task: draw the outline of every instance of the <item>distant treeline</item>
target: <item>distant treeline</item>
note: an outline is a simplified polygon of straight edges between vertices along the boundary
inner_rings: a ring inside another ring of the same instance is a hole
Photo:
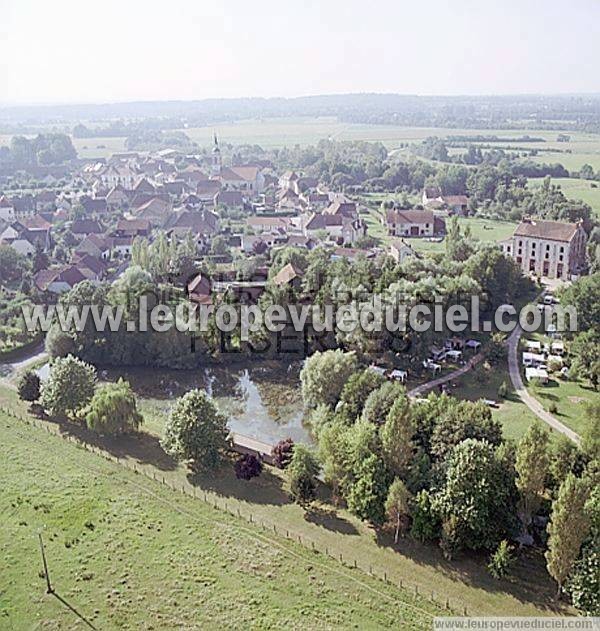
[[[18,169],[55,165],[60,165],[76,158],[77,154],[70,137],[65,134],[40,134],[31,140],[22,136],[14,136],[11,141],[10,147],[6,146],[0,147],[0,166]]]
[[[38,125],[66,126],[70,128],[84,121],[103,122],[112,134],[128,136],[122,126],[143,124],[146,129],[180,129],[186,126],[203,126],[251,118],[335,116],[343,122],[474,129],[528,129],[600,132],[600,95],[448,97],[366,93],[362,94],[330,95],[290,98],[267,98],[209,99],[197,101],[173,101],[72,105],[34,106],[15,106],[0,109],[0,132],[5,133],[28,133]],[[89,130],[79,129],[78,133],[97,133],[91,126]],[[119,120],[125,123],[106,123]]]

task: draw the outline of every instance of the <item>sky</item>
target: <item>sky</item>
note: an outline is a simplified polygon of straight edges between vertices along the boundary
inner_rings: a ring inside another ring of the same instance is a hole
[[[292,3],[281,0],[103,0],[99,3],[82,0],[0,0],[0,104],[111,102],[139,100],[175,100],[251,96],[293,96],[357,92],[384,92],[430,95],[600,92],[596,63],[600,57],[600,1],[596,0],[370,0],[304,0]]]

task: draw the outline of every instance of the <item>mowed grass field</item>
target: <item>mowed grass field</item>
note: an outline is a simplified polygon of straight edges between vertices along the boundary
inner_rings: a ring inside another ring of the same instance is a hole
[[[74,446],[55,436],[0,414],[2,467],[0,472],[2,525],[0,532],[0,628],[14,630],[39,628],[58,629],[84,628],[83,617],[99,629],[252,628],[431,628],[432,616],[443,611],[428,601],[289,541],[183,495]],[[40,531],[44,537],[51,578],[57,592],[80,616],[46,592],[38,541]]]

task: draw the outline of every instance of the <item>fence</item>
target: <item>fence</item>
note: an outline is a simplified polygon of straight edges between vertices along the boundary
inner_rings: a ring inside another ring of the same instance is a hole
[[[386,571],[371,565],[366,566],[341,552],[337,552],[327,546],[320,546],[307,536],[257,518],[250,510],[240,510],[240,503],[235,500],[228,500],[215,493],[205,491],[187,482],[175,482],[152,467],[143,467],[125,458],[120,458],[100,448],[83,441],[74,436],[61,433],[49,423],[17,412],[13,409],[0,406],[1,413],[66,440],[81,448],[127,468],[136,474],[144,476],[167,487],[174,492],[179,492],[191,498],[203,501],[215,509],[240,518],[257,527],[309,548],[315,553],[322,554],[339,562],[345,567],[360,570],[372,576],[406,591],[414,593],[415,597],[419,596],[446,610],[455,614],[469,615],[466,607],[463,603],[451,602],[449,598],[434,590],[425,590],[416,583],[412,583],[401,578],[395,581]],[[419,610],[427,615],[432,615],[423,610]]]

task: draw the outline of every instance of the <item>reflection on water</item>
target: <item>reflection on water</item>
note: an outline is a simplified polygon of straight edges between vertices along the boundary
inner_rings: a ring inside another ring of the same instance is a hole
[[[263,362],[247,367],[209,367],[184,371],[135,368],[112,369],[100,372],[101,379],[116,380],[121,376],[130,382],[133,389],[139,397],[161,401],[174,400],[194,388],[204,389],[214,398],[220,408],[228,417],[230,430],[271,443],[290,437],[296,442],[313,443],[309,430],[302,425],[303,413],[299,377],[300,364],[285,364],[274,362]]]

